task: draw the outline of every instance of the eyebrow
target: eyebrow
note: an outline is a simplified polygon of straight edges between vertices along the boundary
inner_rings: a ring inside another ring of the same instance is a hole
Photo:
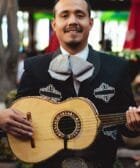
[[[79,13],[86,14],[85,11],[78,9],[79,10],[75,10],[74,13]],[[69,10],[64,10],[59,12],[58,13],[58,14],[69,13]]]

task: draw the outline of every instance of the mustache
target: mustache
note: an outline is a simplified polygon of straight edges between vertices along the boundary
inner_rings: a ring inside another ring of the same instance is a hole
[[[69,26],[64,28],[64,33],[66,33],[71,31],[75,31],[79,32],[79,33],[83,31],[83,30],[80,26],[74,25],[73,26]]]

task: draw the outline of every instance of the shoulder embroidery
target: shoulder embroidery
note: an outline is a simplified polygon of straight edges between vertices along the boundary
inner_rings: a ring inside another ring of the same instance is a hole
[[[49,84],[49,85],[43,88],[40,88],[39,91],[40,96],[45,96],[54,101],[60,101],[62,99],[62,95],[60,91],[56,90],[54,86],[51,84]]]
[[[110,84],[102,83],[98,88],[94,89],[94,92],[93,93],[95,97],[102,100],[107,103],[109,102],[111,98],[115,95],[115,88],[111,86],[108,85]]]

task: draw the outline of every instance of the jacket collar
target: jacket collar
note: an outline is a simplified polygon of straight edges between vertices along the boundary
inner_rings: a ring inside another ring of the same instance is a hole
[[[87,61],[88,61],[93,64],[95,69],[94,68],[94,73],[92,77],[91,78],[91,79],[95,78],[95,77],[98,73],[100,69],[100,63],[101,65],[100,60],[100,56],[99,52],[96,52],[95,49],[94,51],[90,45],[89,46],[89,53]]]

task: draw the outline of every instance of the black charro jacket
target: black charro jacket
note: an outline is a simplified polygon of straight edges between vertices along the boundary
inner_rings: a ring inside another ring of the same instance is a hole
[[[77,96],[74,89],[72,77],[65,81],[62,81],[51,78],[48,72],[48,68],[51,60],[61,52],[59,51],[42,56],[34,57],[25,60],[25,71],[22,77],[18,90],[17,98],[25,96],[33,96],[44,95],[48,97],[55,98],[59,101],[62,101],[70,97],[84,97],[90,99],[94,104],[98,110],[99,114],[118,113],[123,113],[127,110],[129,105],[135,105],[131,89],[129,74],[128,62],[120,58],[103,53],[95,51],[89,46],[89,52],[88,61],[92,63],[95,69],[92,77],[82,82],[80,86],[79,94]],[[103,129],[101,133],[97,137],[95,143],[88,148],[84,150],[79,152],[71,151],[61,151],[51,158],[47,160],[47,162],[39,164],[41,168],[47,167],[48,168],[60,168],[62,160],[66,157],[70,157],[75,155],[83,158],[87,161],[88,160],[98,160],[102,166],[102,168],[111,168],[116,156],[116,150],[118,145],[117,138],[117,127],[112,127]]]

